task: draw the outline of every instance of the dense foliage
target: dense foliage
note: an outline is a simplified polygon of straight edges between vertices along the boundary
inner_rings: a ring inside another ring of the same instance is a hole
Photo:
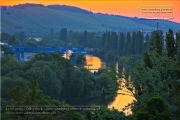
[[[80,113],[73,111],[56,111],[56,113],[54,114],[19,114],[8,114],[8,112],[5,112],[7,106],[18,107],[26,107],[24,108],[33,107],[49,107],[47,106],[54,107],[73,107],[63,102],[61,102],[57,100],[51,99],[50,97],[46,96],[43,95],[43,91],[39,90],[37,87],[37,81],[32,79],[27,82],[28,84],[28,86],[17,86],[8,91],[9,98],[2,98],[2,105],[1,118],[4,120],[8,120],[25,119],[25,120],[29,119],[38,120],[42,119],[45,120],[57,120],[61,119],[68,120],[84,120],[84,118]],[[29,111],[31,110],[25,110],[24,112],[28,111],[29,112],[35,112],[35,111],[36,110]],[[52,111],[43,111],[45,112],[53,113],[52,112]],[[41,111],[36,111],[36,112],[40,112]],[[41,110],[42,113],[43,110]]]
[[[167,103],[165,103],[163,99],[159,97],[155,96],[154,96],[150,98],[143,104],[141,112],[140,111],[136,112],[135,117],[134,119],[137,120],[148,120],[146,119],[151,120],[170,120],[170,111],[168,107]]]
[[[60,32],[54,33],[54,32],[53,28],[50,29],[50,33],[49,35],[45,35],[42,37],[42,41],[38,41],[38,43],[35,39],[37,38],[28,38],[26,34],[23,32],[17,33],[14,35],[10,35],[6,33],[2,33],[2,42],[5,42],[12,45],[16,45],[17,43],[17,42],[14,41],[19,41],[18,43],[21,44],[25,44],[33,46],[54,46],[58,47],[63,46],[71,46],[75,47],[84,46],[89,49],[94,49],[95,55],[99,57],[104,61],[110,63],[115,63],[120,57],[138,54],[143,54],[144,51],[147,50],[149,42],[149,35],[144,36],[142,31],[132,32],[133,33],[127,32],[128,33],[120,32],[121,33],[105,31],[107,32],[97,32],[97,33],[85,31],[81,32],[67,31],[67,29],[65,28],[60,29]],[[21,35],[23,37],[18,37]]]
[[[179,91],[179,87],[180,83],[178,81],[180,78],[180,65],[179,67],[180,62],[179,55],[177,54],[179,51],[179,47],[175,44],[180,44],[174,42],[174,38],[172,35],[172,30],[169,30],[166,34],[166,49],[165,47],[163,51],[162,43],[160,39],[160,33],[156,32],[155,37],[151,37],[149,50],[145,53],[144,54],[142,60],[132,65],[132,63],[134,63],[132,59],[128,60],[126,60],[125,65],[126,63],[125,69],[127,68],[126,74],[125,74],[127,84],[126,85],[127,89],[129,89],[136,99],[133,104],[129,105],[132,107],[133,114],[137,120],[146,119],[152,120],[157,119],[163,119],[161,120],[168,119],[166,120],[175,119],[179,119],[179,114],[180,108],[179,104],[180,100]],[[179,33],[176,34],[176,42],[180,41],[179,40]],[[131,67],[133,66],[134,68]],[[155,98],[153,97],[156,96]],[[158,107],[160,108],[155,108]]]
[[[86,115],[87,120],[126,120],[125,114],[122,112],[117,111],[119,110],[113,109],[111,110],[103,106],[102,105],[101,110],[92,112],[87,112]]]
[[[10,55],[7,55],[2,58],[2,87],[4,87],[4,82],[6,83],[7,81],[11,82],[11,79],[17,80],[19,83],[18,79],[22,80],[20,81],[25,81],[24,79],[29,80],[27,79],[32,79],[37,80],[38,84],[40,85],[38,87],[42,90],[45,95],[49,95],[51,97],[55,99],[63,100],[79,98],[79,99],[84,98],[84,99],[91,98],[103,95],[105,93],[106,93],[106,97],[110,95],[113,96],[118,87],[116,80],[115,73],[109,71],[103,70],[105,71],[98,75],[100,76],[94,77],[95,76],[86,69],[82,68],[75,68],[71,62],[71,61],[61,57],[60,55],[53,53],[42,53],[35,55],[35,57],[29,61],[24,63],[19,62],[14,58]],[[9,87],[5,87],[5,90],[6,89],[11,86],[7,86]],[[102,89],[107,91],[106,92],[102,91]]]
[[[105,106],[106,105],[113,100],[116,95],[116,92],[118,88],[118,85],[116,81],[116,76],[115,72],[111,70],[107,70],[101,71],[98,76],[94,77],[92,73],[87,70],[88,69],[82,68],[74,67],[71,61],[66,59],[55,53],[39,53],[34,56],[30,61],[26,62],[18,62],[16,58],[11,55],[4,55],[1,60],[2,66],[1,72],[2,72],[1,76],[2,104],[3,108],[2,112],[5,113],[5,106],[8,105],[54,105],[53,101],[56,100],[57,106],[65,104],[58,101],[64,101],[70,103],[73,101],[78,101],[83,104],[83,100],[87,100],[97,97],[101,97],[104,101]],[[81,116],[77,118],[79,119],[82,117],[79,113],[70,112],[65,115],[66,119],[72,119],[76,116]],[[3,115],[3,117],[11,119],[18,117],[19,116],[9,116]],[[35,86],[29,85],[29,80],[31,83],[31,79],[34,82]],[[35,116],[33,117],[41,118],[40,114],[39,116]],[[70,118],[66,117],[70,114]],[[98,103],[99,105],[104,104],[102,103]],[[62,116],[59,113],[58,116]],[[30,115],[25,117],[31,117]],[[49,118],[53,118],[53,116]]]
[[[2,32],[2,41],[13,45],[27,43],[25,44],[40,46],[84,46],[87,48],[93,48],[96,55],[103,59],[106,63],[107,66],[112,66],[115,62],[119,61],[119,73],[118,77],[124,77],[126,80],[126,84],[123,84],[136,99],[136,100],[126,108],[131,107],[133,114],[126,118],[140,120],[142,119],[153,120],[159,119],[160,120],[180,119],[180,81],[180,32],[177,32],[175,38],[172,30],[170,29],[165,35],[165,39],[161,30],[152,32],[151,35],[144,35],[142,31],[122,33],[113,32],[95,33],[85,31],[81,33],[77,32],[69,31],[65,28],[61,28],[60,33],[54,33],[52,28],[49,35],[43,36],[42,41],[38,42],[33,39],[29,39],[23,32],[10,35]],[[79,67],[74,67],[71,61],[74,58],[71,55],[71,60],[67,60],[55,53],[42,53],[36,54],[34,58],[27,62],[17,62],[13,55],[13,51],[3,45],[1,49],[5,51],[5,56],[2,57],[1,62],[1,81],[3,113],[4,111],[4,107],[9,104],[20,104],[25,105],[32,104],[36,105],[38,104],[43,105],[47,103],[49,105],[66,105],[66,104],[58,101],[64,101],[70,104],[75,101],[82,103],[85,101],[99,97],[102,98],[105,105],[112,101],[116,95],[116,91],[122,86],[118,86],[116,73],[114,69],[109,68],[98,72],[98,76],[95,76],[86,69],[82,67],[85,63],[85,57],[78,54],[76,62]],[[123,114],[114,109],[112,110],[103,107],[100,111],[89,112],[83,113],[83,115],[76,112],[66,114],[62,117],[71,117],[68,119],[95,119],[99,120],[104,119],[125,119]],[[18,116],[9,116],[3,115],[4,118],[13,118]],[[32,92],[36,85],[37,87],[37,91]],[[32,87],[33,79],[36,84]],[[54,104],[53,98],[57,100]],[[43,99],[42,104],[40,101]]]

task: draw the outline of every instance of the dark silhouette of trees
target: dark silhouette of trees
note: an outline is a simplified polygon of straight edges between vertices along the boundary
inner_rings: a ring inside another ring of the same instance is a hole
[[[65,41],[67,41],[67,29],[66,28],[62,28],[60,31],[60,34],[59,39]]]
[[[83,41],[82,41],[85,47],[86,46],[88,45],[87,35],[87,33],[86,29],[83,33]]]
[[[166,34],[166,47],[168,54],[169,57],[174,57],[175,51],[175,43],[174,39],[173,32],[170,28],[169,30]]]
[[[135,120],[171,120],[170,116],[170,112],[168,104],[161,98],[157,96],[152,96],[154,97],[149,98],[143,105],[141,112],[138,111],[135,115]]]
[[[124,47],[125,41],[125,37],[123,32],[120,32],[119,37],[119,52],[120,56],[123,56],[124,54]]]
[[[176,35],[176,51],[178,59],[180,60],[180,32],[177,32]]]

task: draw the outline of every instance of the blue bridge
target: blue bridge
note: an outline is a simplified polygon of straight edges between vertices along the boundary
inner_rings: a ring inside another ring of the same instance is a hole
[[[24,61],[24,56],[25,58],[24,54],[27,53],[36,53],[43,52],[54,53],[63,54],[67,54],[67,51],[70,50],[71,50],[74,57],[73,56],[73,61],[76,66],[76,54],[93,54],[93,50],[87,49],[86,50],[83,46],[81,47],[52,47],[46,46],[40,47],[32,46],[22,45],[18,45],[16,46],[11,46],[15,53],[18,60],[19,61]]]

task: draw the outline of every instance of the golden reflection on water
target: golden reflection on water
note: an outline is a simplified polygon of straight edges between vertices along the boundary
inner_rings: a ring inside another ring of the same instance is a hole
[[[114,101],[110,104],[109,103],[108,108],[113,108],[114,106],[114,109],[119,109],[117,110],[122,111],[123,108],[134,101],[135,99],[132,95],[132,93],[131,95],[128,89],[124,87],[125,88],[121,88],[123,89],[117,91],[117,93],[121,93],[122,94],[117,94],[117,96],[116,96]],[[130,108],[123,111],[126,115],[132,114],[132,112]],[[123,80],[125,81],[124,78]]]
[[[112,109],[110,108],[119,109],[117,110],[122,111],[122,109],[129,104],[133,102],[133,100],[134,100],[136,99],[132,96],[130,94],[128,91],[128,89],[124,88],[121,89],[123,90],[118,90],[117,93],[122,93],[122,94],[118,94],[115,98],[115,99],[112,103],[108,105],[108,108]],[[98,69],[102,67],[102,60],[101,62],[100,58],[94,56],[88,55],[86,55],[86,63],[88,64],[92,64],[92,66],[89,66],[89,69]],[[123,111],[126,115],[132,114],[131,110],[130,109],[126,109],[128,110]],[[127,94],[128,95],[121,95],[123,94]],[[121,79],[124,81],[125,81],[125,79]],[[88,66],[85,67],[88,68]]]
[[[120,111],[122,111],[122,109],[129,104],[133,102],[133,100],[134,100],[136,99],[132,96],[128,95],[121,95],[124,94],[128,94],[130,93],[125,91],[129,91],[125,88],[121,88],[123,89],[117,91],[117,93],[121,93],[123,94],[118,94],[115,98],[115,99],[112,103],[108,105],[108,108],[112,109],[110,108],[112,108],[116,109]],[[98,69],[96,70],[90,70],[91,72],[98,71],[99,68],[102,68],[103,63],[102,62],[100,58],[98,57],[97,57],[90,55],[86,55],[86,64],[85,68],[90,69]],[[126,109],[128,110],[123,111],[126,115],[128,115],[132,113],[131,110],[132,109]],[[64,54],[65,59],[66,58],[68,58],[72,52],[70,51],[67,52],[70,53],[68,55]],[[124,81],[126,80],[124,79],[120,79]]]
[[[102,67],[102,62],[100,58],[98,57],[97,57],[90,55],[86,55],[86,64],[85,68],[90,69],[97,69],[95,70],[90,70],[91,72],[98,71],[98,69]],[[89,65],[89,66],[88,67],[88,65]]]

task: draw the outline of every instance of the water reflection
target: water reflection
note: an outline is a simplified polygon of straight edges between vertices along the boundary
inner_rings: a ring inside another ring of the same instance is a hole
[[[91,72],[98,71],[98,69],[102,67],[102,62],[100,58],[95,56],[90,55],[86,55],[86,64],[85,68],[90,69]]]
[[[121,88],[123,89],[117,91],[117,96],[116,96],[114,101],[110,104],[109,103],[108,108],[112,108],[117,109],[120,111],[122,111],[123,108],[134,101],[135,99],[127,88],[123,87],[125,88]],[[86,60],[87,64],[89,64],[93,66],[89,66],[89,68],[97,69],[101,68],[103,64],[101,60],[100,59],[100,58],[94,56],[88,55],[86,55]],[[132,113],[131,110],[132,109],[128,109],[123,112],[127,115],[128,115]],[[119,84],[119,80],[123,81],[125,84],[125,79],[124,78],[118,79],[117,83],[118,82]],[[118,64],[117,63],[116,68],[118,68]],[[86,68],[88,68],[88,67],[87,65]]]
[[[131,95],[133,94],[130,94],[129,90],[124,87],[125,88],[121,88],[123,89],[117,91],[117,95],[115,99],[112,103],[108,105],[108,108],[112,108],[117,109],[120,111],[122,111],[123,108],[134,101],[136,99]],[[104,64],[103,63],[99,57],[91,56],[93,55],[86,55],[86,66],[84,66],[85,68],[90,69],[91,72],[98,71],[98,69],[103,67]],[[128,109],[123,112],[127,115],[132,113],[131,110],[132,109]],[[73,53],[70,51],[67,52],[70,54],[64,54],[64,57],[67,58]],[[117,82],[120,80],[125,82],[125,79],[123,78],[119,79],[118,78]],[[118,68],[118,64],[116,67]]]
[[[112,103],[108,105],[108,108],[112,108],[117,109],[120,111],[122,111],[123,107],[124,109],[125,107],[126,106],[134,101],[135,99],[128,89],[124,87],[125,88],[122,88],[117,91],[117,95],[115,99]],[[130,107],[129,109],[127,109],[123,112],[127,115],[132,114]],[[123,78],[121,79],[119,79],[125,81],[125,79]]]

